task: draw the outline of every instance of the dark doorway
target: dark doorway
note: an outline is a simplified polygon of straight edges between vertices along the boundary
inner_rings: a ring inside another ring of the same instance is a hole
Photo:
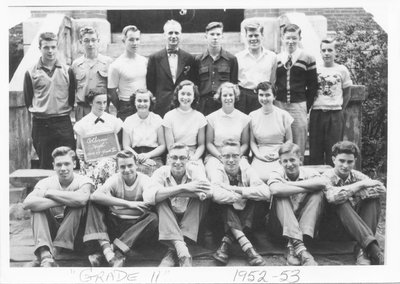
[[[107,18],[111,25],[111,29],[112,33],[117,33],[122,31],[123,27],[130,25],[135,25],[144,33],[162,33],[163,26],[166,21],[170,19],[174,19],[181,23],[184,32],[189,33],[204,32],[206,25],[212,21],[221,21],[224,25],[224,31],[229,32],[240,32],[240,24],[244,18],[244,9],[189,9],[185,10],[107,10]]]

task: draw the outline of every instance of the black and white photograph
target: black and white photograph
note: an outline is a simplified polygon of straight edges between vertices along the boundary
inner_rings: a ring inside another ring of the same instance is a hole
[[[3,162],[3,173],[8,168],[8,181],[4,177],[1,220],[1,283],[385,283],[397,283],[400,250],[398,244],[400,211],[397,204],[400,197],[396,175],[399,154],[396,143],[399,100],[396,85],[400,46],[398,37],[400,30],[399,5],[385,1],[338,1],[328,4],[311,1],[252,2],[190,3],[175,1],[171,3],[83,2],[8,3],[6,7],[8,32],[8,111],[8,124],[4,122],[4,134],[8,130],[8,162]]]

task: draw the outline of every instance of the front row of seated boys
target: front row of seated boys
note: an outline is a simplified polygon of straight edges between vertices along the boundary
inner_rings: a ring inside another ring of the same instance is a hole
[[[226,140],[221,151],[223,165],[206,178],[204,167],[188,160],[189,148],[183,144],[175,144],[170,151],[169,164],[156,170],[151,177],[138,172],[135,157],[130,151],[121,151],[116,156],[118,172],[108,179],[105,184],[95,191],[91,180],[73,172],[75,153],[69,147],[59,147],[52,152],[55,175],[39,181],[33,190],[24,201],[24,208],[31,210],[36,260],[32,261],[31,266],[57,267],[54,257],[60,249],[77,250],[86,249],[91,266],[100,266],[103,261],[114,267],[124,266],[127,253],[158,236],[159,241],[167,245],[167,252],[159,266],[192,266],[192,259],[187,246],[188,239],[196,243],[200,224],[211,202],[216,202],[221,209],[225,235],[213,257],[220,265],[228,264],[231,244],[237,242],[246,256],[249,264],[255,266],[267,265],[262,256],[256,252],[246,233],[251,229],[257,201],[267,201],[271,204],[267,227],[268,232],[282,236],[287,240],[287,265],[318,265],[303,243],[303,237],[313,238],[326,201],[332,205],[338,218],[347,232],[357,243],[356,265],[384,265],[384,256],[375,237],[380,211],[380,195],[386,191],[381,182],[372,179],[353,169],[359,153],[357,146],[351,142],[344,141],[335,144],[332,148],[334,168],[326,171],[321,175],[312,169],[301,166],[302,162],[299,147],[292,143],[284,143],[279,150],[281,168],[275,170],[265,185],[241,155],[239,141]]]

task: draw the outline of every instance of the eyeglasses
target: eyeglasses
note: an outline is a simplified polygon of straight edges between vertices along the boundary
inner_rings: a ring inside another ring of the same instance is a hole
[[[180,156],[172,155],[174,156],[170,156],[170,159],[174,161],[181,160],[179,161],[184,161],[188,159],[188,157],[186,156]]]
[[[236,159],[240,158],[240,154],[223,154],[225,155],[220,155],[225,159],[229,159],[231,158]]]
[[[99,41],[98,39],[85,39],[82,41],[86,44],[93,43],[95,43]]]

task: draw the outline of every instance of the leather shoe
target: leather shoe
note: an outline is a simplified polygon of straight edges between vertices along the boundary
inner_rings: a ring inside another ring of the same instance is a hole
[[[318,264],[314,259],[312,255],[306,250],[302,250],[304,251],[300,252],[300,255],[299,255],[302,267],[303,266],[317,266]]]
[[[356,265],[371,265],[371,261],[366,254],[363,249],[360,248],[356,256]]]
[[[53,257],[46,257],[42,258],[40,263],[40,267],[58,267],[58,265],[54,259]]]
[[[125,263],[126,258],[123,253],[118,251],[118,249],[115,253],[115,255],[109,262],[112,267],[123,267]]]
[[[226,242],[222,242],[220,246],[217,250],[213,255],[213,258],[222,264],[226,265],[228,263],[229,259],[229,244]]]
[[[371,255],[370,257],[372,266],[373,265],[384,265],[384,255],[382,251],[381,251],[376,254],[377,255]]]
[[[287,249],[285,257],[286,257],[286,265],[293,266],[297,266],[301,265],[301,262],[299,258],[295,253],[295,252],[292,246],[289,246]]]
[[[88,255],[88,259],[91,265],[91,267],[97,267],[101,266],[103,259],[105,259],[103,254],[98,252],[99,253],[93,253],[95,254]]]
[[[175,250],[171,248],[168,248],[167,252],[161,261],[161,262],[159,265],[159,267],[174,267],[177,265],[178,261],[178,259]]]
[[[257,253],[253,247],[247,249],[245,253],[246,253],[248,260],[249,264],[252,266],[265,266],[266,264],[265,260],[262,257],[262,256]]]
[[[183,256],[178,259],[179,265],[181,267],[192,267],[192,257],[190,256]]]

